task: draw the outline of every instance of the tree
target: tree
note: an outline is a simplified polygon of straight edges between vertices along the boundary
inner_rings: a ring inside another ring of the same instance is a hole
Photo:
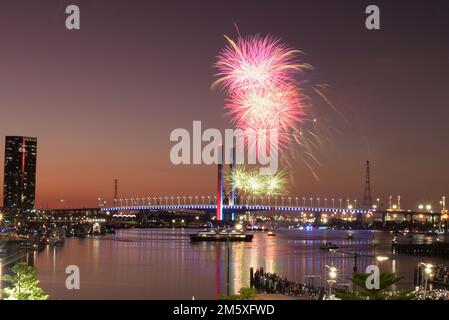
[[[256,289],[252,288],[242,288],[239,290],[239,294],[237,295],[226,296],[222,295],[220,299],[223,300],[253,300],[255,299],[257,294]]]
[[[353,277],[350,279],[353,284],[355,290],[352,292],[341,289],[336,289],[336,297],[345,300],[382,300],[389,299],[393,300],[398,299],[411,299],[411,297],[403,292],[397,292],[386,295],[386,290],[394,284],[404,278],[395,273],[380,273],[379,284],[379,289],[371,289],[371,290],[366,287],[366,280],[370,274],[364,273],[353,273]]]
[[[36,276],[36,267],[29,266],[25,263],[18,263],[12,267],[12,271],[14,274],[13,276],[9,275],[4,275],[3,280],[10,283],[12,285],[10,287],[6,287],[3,291],[6,300],[46,300],[50,297],[39,287],[38,288],[39,281]]]

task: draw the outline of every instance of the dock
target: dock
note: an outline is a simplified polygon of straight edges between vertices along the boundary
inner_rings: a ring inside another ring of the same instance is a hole
[[[392,243],[392,253],[406,254],[418,256],[437,257],[449,257],[449,243],[444,243],[422,244],[406,244]]]

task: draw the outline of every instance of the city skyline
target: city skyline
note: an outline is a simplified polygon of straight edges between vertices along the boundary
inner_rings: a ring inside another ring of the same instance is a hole
[[[291,173],[289,194],[296,195],[348,197],[363,200],[365,160],[371,160],[372,198],[401,195],[405,206],[414,208],[419,202],[437,202],[447,191],[449,176],[445,161],[449,153],[444,144],[448,137],[447,126],[449,96],[446,90],[449,47],[446,40],[444,11],[423,4],[379,2],[382,12],[382,28],[377,33],[365,31],[363,23],[364,6],[354,2],[348,5],[326,3],[326,10],[322,10],[323,3],[294,4],[285,1],[274,10],[253,10],[251,2],[241,5],[239,11],[225,10],[236,4],[228,3],[215,15],[201,15],[198,7],[208,6],[200,2],[159,4],[156,13],[152,4],[138,1],[132,6],[114,2],[79,2],[82,14],[82,29],[72,33],[64,29],[66,1],[49,1],[44,4],[25,4],[32,9],[19,14],[23,3],[10,1],[2,4],[0,16],[0,34],[9,39],[8,49],[0,52],[4,67],[0,103],[3,113],[3,125],[0,134],[34,136],[39,139],[39,156],[37,168],[37,207],[58,207],[62,198],[72,207],[94,206],[99,196],[111,201],[113,194],[113,179],[120,179],[120,196],[196,195],[215,195],[216,167],[203,165],[173,166],[170,161],[170,132],[177,128],[191,128],[192,121],[201,120],[208,128],[234,128],[223,112],[223,93],[209,89],[214,80],[213,64],[216,56],[225,43],[224,34],[236,36],[235,23],[243,34],[273,34],[306,53],[304,59],[316,68],[305,81],[329,84],[326,94],[341,115],[329,112],[324,119],[324,137],[329,140],[316,152],[321,165],[314,165],[318,181],[303,162],[297,160]],[[329,107],[317,100],[311,105],[317,109],[329,111]],[[427,19],[425,26],[415,22],[424,15]],[[409,7],[406,14],[399,9],[405,4]],[[444,8],[443,2],[433,2],[434,6]],[[112,23],[119,17],[120,24]],[[16,19],[7,19],[14,14]]]

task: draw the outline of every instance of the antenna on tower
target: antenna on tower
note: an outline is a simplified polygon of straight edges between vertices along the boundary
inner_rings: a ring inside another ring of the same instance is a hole
[[[114,179],[114,197],[113,199],[114,207],[117,207],[118,203],[118,179]]]
[[[372,206],[371,190],[370,183],[370,161],[366,161],[366,170],[365,189],[364,198],[363,202],[363,206],[366,208],[371,208]]]

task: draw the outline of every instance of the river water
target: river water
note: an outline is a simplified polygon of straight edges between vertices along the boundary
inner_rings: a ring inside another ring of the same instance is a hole
[[[47,247],[43,252],[31,254],[43,289],[54,299],[217,299],[221,294],[227,294],[227,243],[191,243],[187,236],[195,230],[187,229],[129,229],[118,231],[116,235],[110,235],[102,237],[89,237],[84,239],[68,238],[62,248]],[[392,256],[390,250],[393,236],[389,233],[368,231],[350,231],[354,236],[353,240],[348,240],[349,231],[323,230],[304,231],[295,229],[276,230],[277,236],[269,237],[264,233],[256,233],[251,243],[230,243],[230,293],[238,292],[240,288],[249,286],[249,268],[264,267],[265,271],[275,273],[294,281],[303,282],[310,282],[317,286],[323,285],[326,280],[326,265],[334,265],[338,271],[337,281],[341,286],[348,282],[354,266],[354,253],[358,252],[357,267],[359,272],[365,270],[367,265],[377,263],[382,271],[397,272],[405,277],[396,288],[413,289],[414,270],[419,262],[444,263],[442,259],[428,258],[420,258],[406,255]],[[80,290],[68,290],[64,284],[67,276],[65,272],[67,265],[77,265],[80,271]],[[320,250],[320,245],[328,240],[341,246],[339,252],[331,252]],[[381,255],[389,257],[388,261],[378,262],[372,257]],[[432,241],[432,239],[421,236],[417,241]],[[374,241],[381,245],[373,246]]]

